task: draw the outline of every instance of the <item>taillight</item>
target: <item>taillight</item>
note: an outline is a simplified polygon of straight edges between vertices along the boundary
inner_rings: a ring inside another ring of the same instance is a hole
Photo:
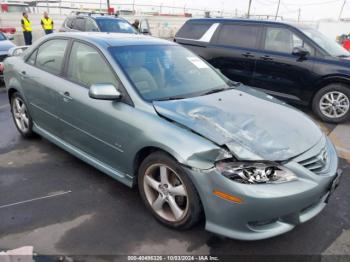
[[[4,64],[2,63],[0,63],[0,73],[3,73],[4,69]]]

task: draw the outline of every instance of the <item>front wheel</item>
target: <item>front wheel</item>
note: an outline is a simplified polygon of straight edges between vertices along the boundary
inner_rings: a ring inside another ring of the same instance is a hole
[[[199,197],[194,186],[188,176],[179,163],[166,154],[161,152],[157,152],[148,156],[142,163],[139,169],[138,182],[139,190],[144,203],[147,207],[158,220],[169,227],[185,229],[191,227],[199,220],[202,209]]]
[[[313,110],[317,115],[319,117],[323,120],[327,122],[335,123],[339,123],[344,121],[349,118],[350,114],[350,87],[340,84],[330,84],[321,89],[315,96],[313,100],[313,105],[312,103]]]
[[[23,137],[28,138],[34,137],[35,135],[32,130],[33,126],[33,122],[31,117],[29,114],[27,106],[24,100],[20,94],[18,93],[14,93],[11,98],[11,110],[15,125],[18,130]]]

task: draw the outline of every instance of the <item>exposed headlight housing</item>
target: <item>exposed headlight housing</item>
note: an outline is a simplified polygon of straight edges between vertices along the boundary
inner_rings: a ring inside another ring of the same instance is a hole
[[[269,162],[231,162],[221,161],[216,164],[216,168],[225,176],[230,179],[237,182],[245,184],[255,184],[278,183],[282,183],[292,181],[297,179],[297,176],[291,171],[286,168],[275,163]]]

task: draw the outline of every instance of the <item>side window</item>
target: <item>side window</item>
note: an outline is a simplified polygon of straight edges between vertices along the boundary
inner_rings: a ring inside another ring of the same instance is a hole
[[[66,27],[71,28],[73,27],[73,18],[67,18],[65,23]]]
[[[96,49],[89,46],[85,44],[79,42],[75,42],[72,47],[69,59],[67,74],[68,79],[72,80],[72,81],[89,87],[94,84],[112,84],[116,87],[118,87],[119,83],[116,79],[111,69],[107,63],[103,58],[97,51]]]
[[[27,63],[31,65],[35,65],[36,58],[38,51],[38,49],[36,49],[30,56],[27,60]]]
[[[265,50],[274,51],[291,54],[292,52],[294,47],[305,47],[313,56],[315,53],[315,49],[310,46],[304,42],[301,38],[288,29],[284,28],[275,28],[271,27],[266,29],[266,32],[264,48]]]
[[[54,40],[50,40],[41,45],[38,50],[36,58],[35,64],[37,67],[49,72],[57,75],[60,74],[64,57],[66,47],[68,42],[67,40],[60,39],[56,39]]]
[[[84,32],[85,31],[90,32],[95,32],[99,31],[95,23],[92,19],[86,19],[85,28]]]
[[[80,17],[76,18],[75,17],[73,25],[73,29],[81,31],[85,31],[85,19],[83,18],[78,18]]]
[[[258,35],[260,28],[261,27],[256,26],[244,25],[224,24],[226,25],[222,25],[222,26],[217,39],[218,44],[225,45],[240,47],[251,48],[256,48],[258,39]]]
[[[193,23],[189,22],[191,23],[185,23],[181,29],[178,32],[176,36],[177,37],[182,38],[195,39],[197,40],[201,38],[210,27],[211,27],[212,23]]]

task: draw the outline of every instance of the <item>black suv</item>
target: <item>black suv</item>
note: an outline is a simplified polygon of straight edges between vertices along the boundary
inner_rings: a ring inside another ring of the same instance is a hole
[[[77,12],[73,13],[66,18],[62,26],[59,31],[62,32],[80,31],[89,32],[99,32],[97,31],[105,32],[128,33],[138,34],[139,32],[126,20],[122,18],[115,16],[102,13],[93,13]]]
[[[291,102],[295,102],[306,105],[311,104],[314,112],[323,120],[336,123],[344,121],[350,114],[350,53],[315,29],[304,25],[294,25],[278,22],[229,19],[192,19],[187,21],[177,33],[174,41],[183,45],[205,59],[229,78],[257,88],[265,92]]]

